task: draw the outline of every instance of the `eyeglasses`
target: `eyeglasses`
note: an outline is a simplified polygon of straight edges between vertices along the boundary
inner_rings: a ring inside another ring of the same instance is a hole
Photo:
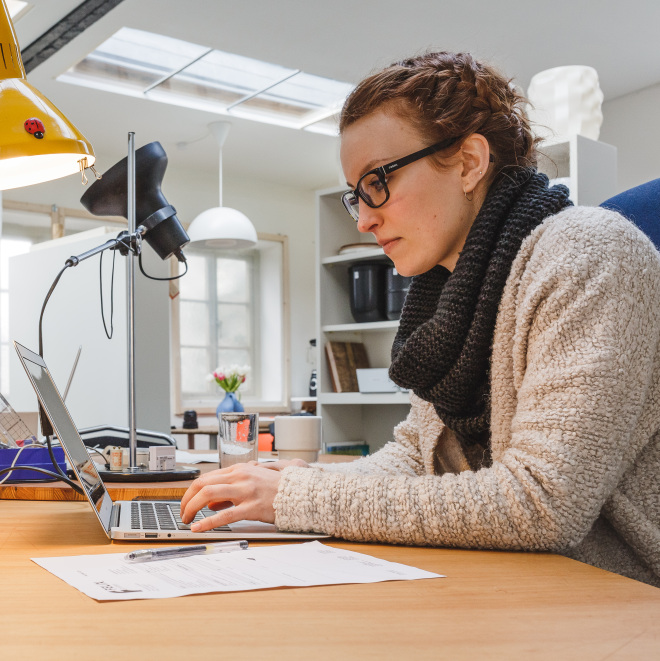
[[[387,176],[394,171],[443,149],[450,147],[459,138],[451,138],[423,149],[397,160],[369,171],[360,177],[356,189],[343,194],[342,201],[349,214],[357,222],[359,218],[359,199],[362,199],[370,208],[378,208],[382,206],[388,201],[390,194],[387,184]]]

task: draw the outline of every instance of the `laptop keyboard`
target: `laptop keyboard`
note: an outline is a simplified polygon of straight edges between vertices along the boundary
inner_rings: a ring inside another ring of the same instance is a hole
[[[189,530],[193,523],[217,513],[205,507],[195,515],[194,521],[189,524],[183,523],[180,516],[178,504],[173,507],[168,503],[144,501],[145,502],[131,502],[131,529]],[[204,532],[230,532],[231,528],[227,526],[221,526]]]

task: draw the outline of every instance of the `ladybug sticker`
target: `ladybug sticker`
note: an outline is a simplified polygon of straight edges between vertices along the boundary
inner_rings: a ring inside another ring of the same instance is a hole
[[[36,118],[29,118],[24,123],[24,127],[27,132],[33,135],[38,139],[43,139],[45,132],[45,128],[43,122]]]

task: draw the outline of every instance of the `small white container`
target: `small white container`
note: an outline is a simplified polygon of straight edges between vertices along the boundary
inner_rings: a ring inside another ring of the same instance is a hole
[[[299,458],[307,462],[317,461],[322,442],[321,416],[276,416],[274,420],[275,444],[279,459],[285,460]]]

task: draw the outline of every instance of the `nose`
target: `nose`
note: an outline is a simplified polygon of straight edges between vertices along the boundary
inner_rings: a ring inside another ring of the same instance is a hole
[[[382,223],[382,217],[380,213],[380,209],[374,209],[370,207],[360,198],[359,205],[359,218],[357,224],[358,231],[362,233],[367,233],[374,232]]]

